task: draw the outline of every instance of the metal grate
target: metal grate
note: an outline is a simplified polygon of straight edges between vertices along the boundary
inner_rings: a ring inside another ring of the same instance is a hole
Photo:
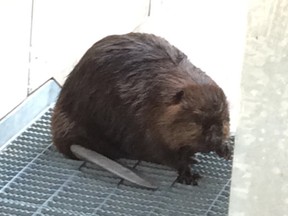
[[[203,177],[200,181],[198,186],[192,186],[182,185],[177,183],[171,186],[176,177],[176,172],[164,166],[143,162],[138,163],[130,160],[120,160],[119,162],[140,172],[160,186],[158,190],[154,191],[136,187],[118,178],[106,171],[89,163],[64,158],[51,144],[50,125],[51,109],[46,113],[30,127],[8,145],[0,154],[0,216],[23,215],[49,215],[53,216],[76,215],[128,215],[135,216],[139,215],[152,216],[166,215],[188,216],[201,215],[206,216],[227,215],[228,211],[231,171],[231,163],[212,154],[198,155],[200,162],[194,167]],[[232,136],[230,142],[234,142]]]

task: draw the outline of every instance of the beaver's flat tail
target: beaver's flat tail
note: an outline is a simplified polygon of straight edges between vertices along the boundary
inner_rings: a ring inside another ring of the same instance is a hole
[[[131,170],[112,160],[96,152],[86,148],[79,145],[74,145],[73,143],[70,148],[71,152],[78,158],[82,160],[90,162],[99,166],[120,177],[130,182],[143,187],[151,189],[157,189],[157,186],[154,185],[139,176]]]

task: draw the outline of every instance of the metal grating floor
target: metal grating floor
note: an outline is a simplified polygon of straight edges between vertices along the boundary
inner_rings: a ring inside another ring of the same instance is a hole
[[[85,163],[65,158],[51,145],[50,125],[51,109],[8,145],[0,154],[0,216],[25,215],[49,215],[53,216],[76,215],[108,215],[155,216],[159,215],[184,216],[224,216],[228,214],[231,171],[231,161],[226,161],[213,154],[198,155],[199,163],[194,167],[203,177],[199,182],[199,186],[192,186],[182,185],[177,183],[171,186],[176,177],[176,172],[166,167],[145,162],[141,162],[136,166],[137,161],[125,160],[118,161],[139,171],[160,186],[156,191],[136,187],[118,178],[106,171],[89,163]],[[230,142],[234,142],[232,136]]]

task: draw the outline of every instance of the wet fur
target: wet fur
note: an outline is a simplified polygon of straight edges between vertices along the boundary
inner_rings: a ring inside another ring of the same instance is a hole
[[[63,87],[57,101],[52,119],[52,129],[53,141],[58,150],[71,158],[75,158],[70,149],[71,144],[79,144],[113,159],[123,157],[160,163],[175,168],[179,173],[179,181],[188,184],[193,183],[196,177],[191,173],[190,164],[194,162],[189,158],[198,152],[216,151],[221,157],[230,158],[230,149],[225,142],[229,134],[229,116],[226,98],[222,90],[210,77],[190,63],[186,55],[163,39],[150,34],[130,33],[123,35],[114,35],[104,38],[93,45],[85,54],[70,74]]]

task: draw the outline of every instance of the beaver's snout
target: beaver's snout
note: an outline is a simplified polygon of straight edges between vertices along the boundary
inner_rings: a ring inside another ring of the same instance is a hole
[[[232,148],[230,144],[228,143],[230,142],[225,142],[219,146],[216,150],[216,153],[221,157],[226,158],[224,159],[228,160],[232,159]]]

